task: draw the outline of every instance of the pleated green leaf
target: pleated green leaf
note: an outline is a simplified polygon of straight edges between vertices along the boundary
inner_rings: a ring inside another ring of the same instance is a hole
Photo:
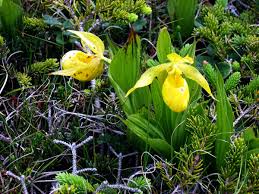
[[[197,8],[198,2],[198,0],[168,0],[168,7],[167,5],[169,15],[174,26],[175,28],[178,24],[180,27],[181,36],[186,37],[191,34],[194,26],[195,13]]]
[[[140,75],[141,66],[140,55],[141,49],[140,40],[138,36],[133,32],[131,32],[127,45],[123,48],[117,51],[109,67],[108,75],[111,82],[119,98],[122,105],[123,109],[127,115],[135,113],[143,107],[147,107],[150,103],[150,96],[148,88],[142,88],[132,94],[127,98],[125,98],[126,93],[136,82],[139,78],[141,74]]]
[[[166,141],[161,129],[156,126],[155,126],[148,120],[144,118],[139,114],[134,114],[129,116],[125,122],[127,126],[134,134],[140,138],[149,145],[152,149],[166,157],[170,157],[173,151],[173,149],[167,141]]]
[[[0,24],[1,24],[0,28],[3,28],[5,31],[9,33],[14,34],[17,26],[21,23],[22,17],[22,8],[20,5],[20,1],[16,0],[1,0],[0,3]]]

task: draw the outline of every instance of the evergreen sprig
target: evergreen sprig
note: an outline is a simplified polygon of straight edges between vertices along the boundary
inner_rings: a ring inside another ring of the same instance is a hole
[[[61,173],[57,174],[56,179],[60,185],[60,189],[63,190],[66,188],[74,189],[73,190],[74,192],[80,194],[84,194],[88,192],[92,192],[94,191],[94,187],[85,179],[81,176],[77,175],[72,175],[74,174],[63,172],[65,173]]]
[[[225,89],[227,92],[231,90],[232,89],[233,89],[239,84],[241,77],[241,76],[240,72],[236,72],[232,74],[231,74],[227,80],[226,79],[225,85]]]
[[[17,80],[19,84],[22,88],[26,88],[32,86],[32,82],[31,84],[32,79],[29,75],[25,73],[17,72],[16,75]]]
[[[245,141],[242,137],[237,137],[239,138],[234,139],[233,143],[230,145],[230,149],[226,155],[225,161],[225,165],[226,166],[221,169],[221,176],[220,180],[221,190],[225,191],[226,192],[230,192],[235,191],[235,190],[238,185],[239,180],[240,182],[240,173],[242,173],[244,167],[245,159],[245,154],[247,150],[247,147]]]
[[[112,19],[124,21],[135,22],[138,18],[138,14],[144,14],[148,15],[152,12],[151,8],[147,5],[145,0],[97,0],[96,3],[96,9],[95,7],[96,12],[101,18],[104,21],[108,21]]]
[[[46,61],[38,62],[34,63],[30,65],[30,73],[35,74],[40,73],[42,74],[49,73],[49,72],[57,70],[59,66],[59,63],[58,63],[56,58],[50,58],[48,59],[44,60]]]

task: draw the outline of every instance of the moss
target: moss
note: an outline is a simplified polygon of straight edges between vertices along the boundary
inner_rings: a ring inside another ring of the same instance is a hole
[[[33,17],[29,17],[25,16],[24,18],[23,16],[23,23],[25,30],[34,30],[32,31],[39,30],[44,30],[47,26],[44,21],[44,20],[39,18]]]
[[[34,63],[30,65],[30,73],[34,73],[32,74],[39,73],[49,73],[51,71],[57,70],[57,69],[59,65],[60,64],[56,61],[58,60],[54,58],[50,58],[48,59],[44,60],[46,61],[38,62]]]

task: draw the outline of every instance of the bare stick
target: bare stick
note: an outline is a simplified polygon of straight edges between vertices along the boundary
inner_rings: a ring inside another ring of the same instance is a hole
[[[26,186],[25,181],[25,177],[26,176],[22,175],[20,177],[16,175],[10,171],[7,171],[6,174],[7,175],[12,177],[20,181],[21,184],[24,192],[24,194],[29,194],[29,193]]]
[[[74,143],[71,144],[61,140],[56,140],[56,138],[53,142],[57,144],[61,144],[66,146],[71,150],[72,156],[72,174],[76,175],[76,174],[84,172],[94,172],[98,170],[95,168],[86,168],[78,170],[77,167],[77,149],[79,148],[93,139],[92,135],[91,137],[90,135],[89,137],[85,139],[85,140],[78,144]]]

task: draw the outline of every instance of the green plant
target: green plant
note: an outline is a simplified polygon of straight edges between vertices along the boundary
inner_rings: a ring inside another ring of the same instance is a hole
[[[211,157],[215,142],[216,138],[215,131],[216,133],[216,128],[215,124],[211,123],[210,119],[203,115],[197,114],[199,115],[193,115],[188,118],[187,127],[190,134],[188,142],[177,152],[175,153],[177,161],[176,168],[173,164],[158,162],[156,165],[159,170],[161,177],[165,182],[169,189],[173,189],[175,185],[178,185],[181,190],[188,192],[195,188],[198,182],[201,184],[206,184],[205,182],[203,183],[202,178],[206,173],[206,168],[209,168],[209,161],[213,157]]]
[[[20,86],[23,88],[26,88],[32,86],[32,82],[31,84],[32,78],[25,73],[18,72],[16,75],[16,77]]]
[[[47,26],[47,25],[42,18],[31,17],[25,16],[23,18],[23,25],[25,30],[28,31],[37,31],[37,32],[39,31],[46,30]]]
[[[259,180],[258,182],[259,172],[258,168],[259,166],[259,154],[257,153],[249,154],[247,145],[243,137],[239,137],[234,139],[233,143],[230,146],[230,148],[226,156],[225,161],[226,165],[221,170],[221,176],[219,180],[220,184],[220,187],[223,192],[234,192],[232,191],[239,192],[245,193],[250,192],[259,192]]]
[[[140,177],[135,177],[131,180],[129,181],[128,186],[132,188],[136,188],[140,189],[143,193],[146,192],[150,192],[151,182],[151,180],[142,176],[138,176]]]
[[[256,22],[254,15],[251,11],[245,11],[238,17],[234,16],[228,11],[224,9],[226,6],[227,1],[217,1],[223,3],[217,3],[213,6],[205,6],[202,8],[200,16],[197,21],[197,25],[193,33],[196,38],[202,38],[207,44],[207,51],[206,55],[209,56],[210,62],[212,65],[216,64],[216,65],[225,77],[230,73],[231,67],[235,68],[236,64],[239,71],[240,68],[237,66],[243,67],[243,71],[248,71],[249,74],[257,72],[257,69],[254,64],[258,64],[258,44],[253,44],[259,39],[256,35],[257,31],[254,25]],[[235,62],[231,63],[232,59]]]
[[[233,124],[234,114],[233,116],[232,108],[227,97],[224,87],[224,82],[222,77],[220,73],[218,71],[217,74],[217,83],[216,81],[217,94],[216,99],[218,100],[216,105],[217,119],[216,124],[217,122],[217,132],[216,130],[217,137],[215,145],[215,149],[216,163],[218,169],[220,169],[223,165],[224,167],[224,159],[229,148],[230,138],[233,133],[234,133]]]
[[[55,178],[59,184],[58,193],[63,194],[68,193],[66,192],[71,193],[84,194],[88,192],[94,192],[95,190],[93,186],[85,179],[82,176],[70,174],[68,173],[59,173]]]
[[[232,74],[231,74],[227,80],[226,81],[224,85],[225,87],[226,92],[227,92],[236,87],[240,82],[241,76],[240,72],[236,72]]]
[[[216,0],[216,3],[220,5],[225,8],[226,8],[228,4],[228,0]]]
[[[1,48],[4,44],[4,39],[0,34],[0,46]]]
[[[59,65],[59,63],[58,63],[56,58],[50,58],[48,59],[44,60],[46,61],[36,62],[34,63],[29,66],[29,73],[36,75],[39,74],[45,74],[58,69]]]
[[[139,89],[127,98],[124,97],[129,88],[134,85],[137,80],[140,76],[140,71],[142,68],[140,58],[140,45],[139,38],[133,33],[131,33],[127,47],[122,49],[117,52],[112,61],[109,70],[109,77],[111,82],[115,89],[127,118],[124,122],[129,129],[129,134],[133,139],[135,135],[139,138],[153,149],[158,152],[171,159],[175,150],[178,150],[184,143],[186,138],[185,121],[188,115],[188,111],[199,97],[200,91],[198,85],[194,82],[188,80],[189,87],[191,92],[190,100],[190,104],[186,111],[181,113],[177,113],[170,110],[164,102],[161,92],[162,85],[166,77],[163,73],[155,79],[151,85],[150,90],[146,87]],[[159,61],[164,62],[166,54],[162,52],[166,51],[170,55],[172,46],[168,44],[167,40],[170,40],[167,30],[162,29],[159,36],[157,45]],[[195,43],[188,45],[179,52],[184,56],[187,55],[194,56]],[[166,45],[162,43],[166,41]],[[128,72],[126,73],[120,73],[122,72]]]
[[[76,30],[87,31],[94,28],[98,27],[102,23],[131,23],[135,22],[140,14],[148,15],[152,12],[151,8],[147,5],[145,0],[106,0],[88,1],[84,1],[80,0],[76,2],[72,3],[67,1],[61,0],[57,0],[52,3],[48,5],[54,9],[54,10],[58,8],[63,12],[68,12],[71,17],[73,25]]]
[[[167,5],[169,15],[173,24],[174,29],[176,30],[178,25],[180,29],[178,30],[181,34],[181,36],[185,37],[185,38],[189,36],[192,32],[194,26],[195,12],[197,8],[198,4],[198,1],[196,0],[168,0],[168,7]]]
[[[21,23],[22,15],[22,9],[21,5],[20,0],[2,0],[0,3],[0,30],[4,30],[3,29],[7,32],[7,31],[13,34],[14,34],[19,23]]]

